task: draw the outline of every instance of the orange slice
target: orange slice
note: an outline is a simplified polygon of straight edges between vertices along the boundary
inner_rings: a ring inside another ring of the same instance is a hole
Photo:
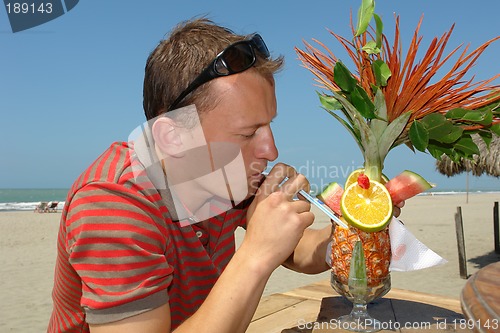
[[[367,232],[372,232],[379,231],[385,228],[392,218],[393,206],[390,194],[382,183],[370,180],[370,187],[366,189],[361,188],[356,182],[351,184],[345,190],[341,200],[341,208],[342,214],[347,222],[355,227]]]
[[[346,180],[344,187],[345,188],[349,187],[351,184],[356,183],[358,178],[359,174],[364,172],[364,168],[360,168],[355,170],[350,174]],[[389,179],[388,179],[386,175],[382,174],[382,184],[383,184],[387,183]]]
[[[350,174],[346,180],[344,187],[345,188],[349,187],[352,184],[357,182],[358,176],[365,170],[362,168],[354,170],[351,174]]]

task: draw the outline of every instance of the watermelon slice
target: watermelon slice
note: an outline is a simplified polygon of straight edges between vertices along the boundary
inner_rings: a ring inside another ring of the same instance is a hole
[[[391,196],[391,198],[394,204],[397,204],[414,196],[433,187],[430,183],[427,182],[424,178],[417,174],[408,170],[402,171],[402,173],[388,181],[385,185]]]
[[[318,200],[319,199],[338,215],[341,216],[340,202],[344,191],[341,185],[335,182],[332,182],[324,188],[321,194],[317,195]]]

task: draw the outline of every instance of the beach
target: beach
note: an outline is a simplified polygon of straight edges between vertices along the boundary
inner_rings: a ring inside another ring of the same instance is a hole
[[[468,203],[466,194],[434,195],[421,195],[408,200],[399,219],[403,221],[406,228],[428,247],[448,261],[446,264],[417,271],[392,273],[392,287],[437,294],[458,298],[466,280],[460,277],[454,215],[459,205],[462,209],[468,274],[472,274],[489,263],[500,260],[500,255],[494,254],[493,225],[493,207],[495,201],[500,201],[500,193],[468,194]],[[52,305],[51,297],[53,273],[56,254],[56,241],[61,213],[34,213],[30,211],[0,212],[0,290],[2,294],[0,305],[0,332],[25,332],[30,333],[45,332]],[[329,279],[329,271],[313,276],[296,273],[280,267],[273,273],[266,286],[265,295],[285,291],[320,280]],[[313,228],[321,228],[330,224],[329,219],[313,207],[316,218]],[[241,243],[244,231],[240,230],[236,233],[237,244]]]

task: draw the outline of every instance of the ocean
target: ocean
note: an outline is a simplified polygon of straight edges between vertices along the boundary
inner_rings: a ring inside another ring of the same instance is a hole
[[[41,202],[58,201],[59,203],[57,207],[60,211],[64,205],[64,202],[69,189],[0,189],[0,211],[33,211],[37,205]]]
[[[59,203],[57,207],[59,210],[63,208],[65,199],[69,189],[0,189],[0,211],[33,211],[40,202],[58,201]],[[434,189],[434,190],[423,193],[419,195],[426,195],[431,192],[435,195],[450,195],[466,193],[464,190],[438,190]],[[500,192],[488,190],[482,191],[474,190],[469,193],[500,193]]]

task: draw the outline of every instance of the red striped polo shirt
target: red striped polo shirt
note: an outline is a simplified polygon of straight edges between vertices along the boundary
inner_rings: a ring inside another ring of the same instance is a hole
[[[161,193],[155,188],[144,170],[138,173],[137,168],[140,164],[128,143],[114,143],[80,176],[69,191],[62,214],[57,244],[57,258],[52,296],[53,300],[53,310],[47,332],[89,332],[88,324],[108,323],[142,313],[169,302],[173,329],[194,313],[203,302],[235,251],[234,231],[239,226],[244,226],[246,222],[246,208],[229,210],[209,219],[208,230],[203,230],[201,224],[183,226],[172,220]]]

